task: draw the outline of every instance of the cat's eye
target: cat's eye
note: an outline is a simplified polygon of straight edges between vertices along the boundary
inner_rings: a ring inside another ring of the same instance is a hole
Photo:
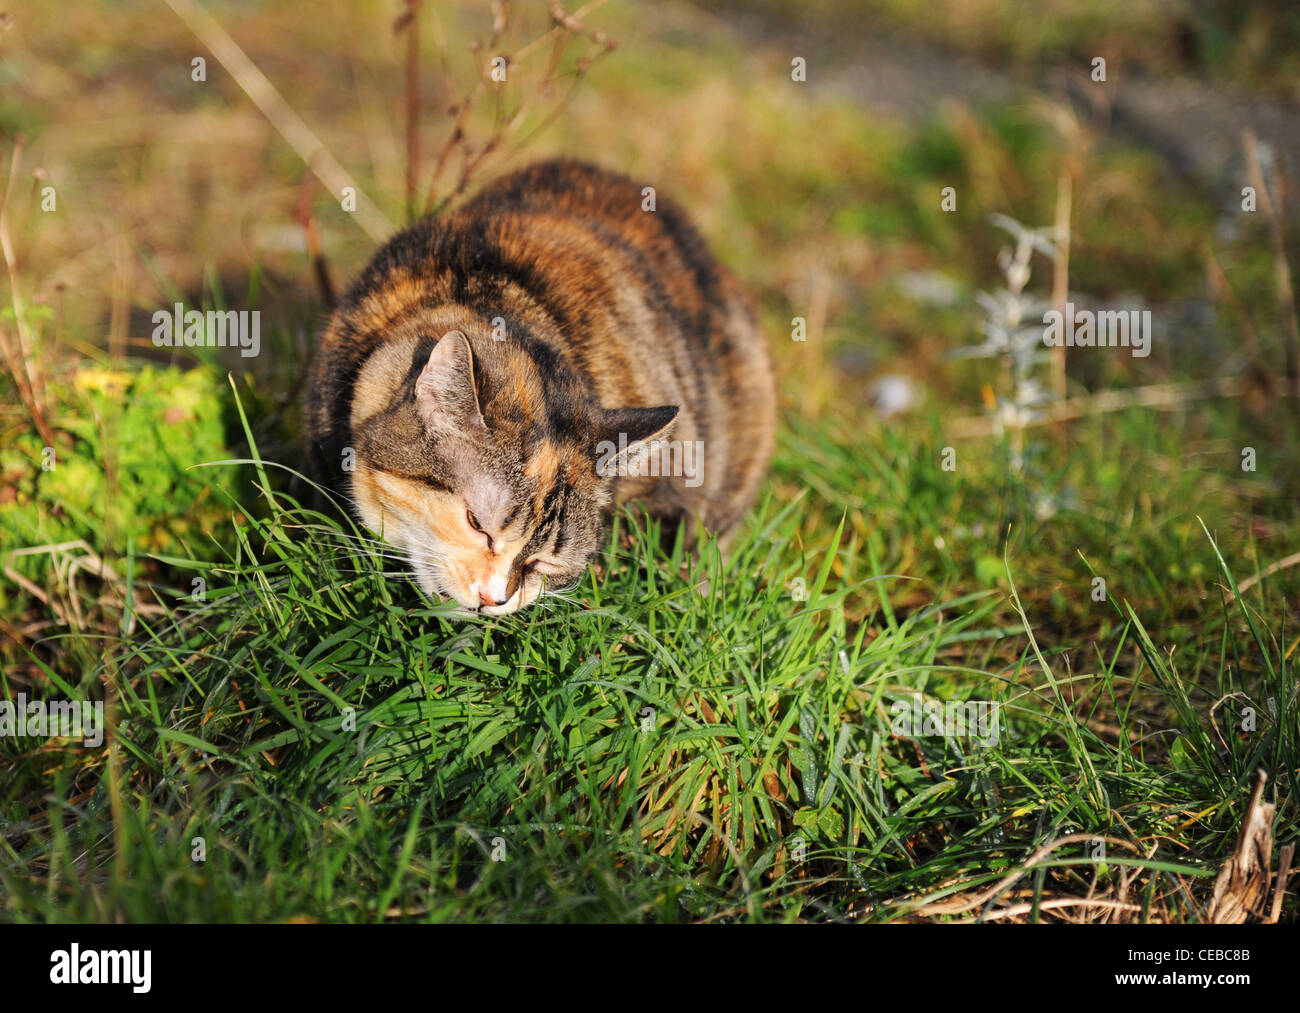
[[[490,551],[495,551],[495,544],[493,539],[485,530],[476,515],[472,510],[467,509],[466,514],[466,518],[467,522],[473,530],[484,535],[487,541],[487,546]]]

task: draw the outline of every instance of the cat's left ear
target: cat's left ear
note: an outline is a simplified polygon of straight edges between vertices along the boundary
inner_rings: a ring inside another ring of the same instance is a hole
[[[416,405],[422,419],[430,430],[445,430],[477,438],[488,434],[479,403],[475,379],[473,352],[463,331],[453,330],[443,335],[433,349],[415,384]]]
[[[667,405],[641,408],[602,409],[596,425],[596,470],[603,475],[612,475],[629,462],[645,453],[650,442],[666,433],[672,426],[680,410],[678,406]]]

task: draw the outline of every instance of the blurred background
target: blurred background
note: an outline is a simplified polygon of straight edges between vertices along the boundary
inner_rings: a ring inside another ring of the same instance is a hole
[[[1072,183],[1070,289],[1088,300],[1150,306],[1162,320],[1150,361],[1081,355],[1081,384],[1140,369],[1131,382],[1234,363],[1248,315],[1264,356],[1276,350],[1274,264],[1265,215],[1243,215],[1239,190],[1250,181],[1241,132],[1255,130],[1265,173],[1300,156],[1300,15],[1290,3],[950,0],[921,4],[880,0],[586,4],[583,29],[619,44],[611,52],[579,31],[551,73],[549,39],[523,53],[502,82],[482,87],[464,124],[471,158],[525,99],[534,100],[472,175],[479,182],[528,159],[558,152],[592,159],[659,185],[689,207],[705,235],[760,294],[775,338],[796,314],[809,320],[807,347],[788,350],[793,371],[823,366],[852,382],[790,386],[808,399],[850,396],[874,370],[910,368],[925,390],[947,396],[956,380],[943,355],[971,338],[973,292],[1000,280],[997,255],[1008,236],[988,223],[995,211],[1035,227],[1055,224],[1061,177]],[[251,283],[303,348],[319,311],[301,216],[306,207],[337,285],[347,281],[377,243],[320,180],[181,15],[195,3],[80,1],[72,4],[10,3],[0,46],[0,137],[26,139],[8,213],[28,302],[47,309],[50,340],[103,348],[114,318],[126,348],[147,354],[147,314],[177,298],[245,304]],[[414,32],[397,25],[404,3],[335,1],[327,4],[216,2],[204,4],[347,178],[377,207],[374,231],[407,221],[407,57],[412,36],[418,44],[419,210],[462,97],[484,71],[500,4],[423,2]],[[511,3],[509,25],[493,51],[516,54],[552,26],[547,2]],[[291,382],[299,366],[277,353],[252,365]],[[458,180],[461,149],[445,168],[439,199]],[[956,189],[957,213],[941,212],[940,188]],[[57,212],[41,211],[41,187],[56,188]],[[806,60],[806,82],[792,82],[792,59]],[[1035,280],[1050,289],[1050,265],[1042,262]],[[1105,59],[1105,81],[1093,81],[1095,58]],[[206,60],[205,79],[194,81],[193,59]]]

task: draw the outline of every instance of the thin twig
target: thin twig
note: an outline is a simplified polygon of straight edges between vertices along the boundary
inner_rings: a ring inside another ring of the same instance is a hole
[[[1232,397],[1242,394],[1243,385],[1239,377],[1224,377],[1210,380],[1150,385],[1126,390],[1104,391],[1055,403],[1045,409],[1042,416],[1025,423],[1025,427],[1038,426],[1137,407],[1176,408],[1190,402],[1212,397]],[[981,416],[958,418],[945,427],[945,433],[956,438],[971,438],[988,436],[994,433],[994,420]]]
[[[332,312],[335,305],[335,294],[326,258],[322,248],[311,211],[311,181],[309,177],[304,179],[300,191],[297,213],[298,223],[304,234],[305,241],[324,308]]]
[[[1219,264],[1212,248],[1207,245],[1204,255],[1209,283],[1216,297],[1228,304],[1237,317],[1242,331],[1251,365],[1260,379],[1266,386],[1265,393],[1272,394],[1272,377],[1265,365],[1253,320]]]
[[[419,114],[420,108],[419,85],[419,17],[421,0],[405,0],[405,9],[394,25],[395,35],[405,31],[407,36],[406,66],[405,80],[406,150],[407,160],[405,181],[406,191],[406,209],[408,222],[414,220],[415,212],[416,192],[419,175]]]
[[[1067,307],[1071,232],[1072,178],[1068,172],[1063,171],[1059,174],[1055,222],[1055,242],[1058,255],[1053,258],[1052,303],[1064,320]],[[1066,347],[1063,343],[1054,347],[1051,354],[1051,381],[1053,394],[1058,401],[1066,397]]]
[[[1097,907],[1113,911],[1141,912],[1142,908],[1139,904],[1093,897],[1062,897],[1044,899],[1036,904],[1032,902],[1025,902],[990,912],[977,918],[958,921],[956,924],[972,924],[1019,916],[1030,913],[1036,908],[1041,911],[1073,906]]]
[[[364,194],[358,185],[225,30],[194,0],[164,0],[212,53],[273,126],[332,194],[339,196],[346,186],[354,189],[356,202],[355,218],[363,230],[376,242],[386,239],[394,230],[393,224]]]
[[[1287,844],[1281,849],[1279,857],[1279,865],[1268,923],[1274,924],[1278,922],[1294,855],[1295,849],[1295,844]]]
[[[1270,564],[1257,574],[1253,574],[1239,582],[1237,586],[1239,593],[1243,594],[1252,587],[1263,579],[1279,571],[1293,566],[1300,565],[1300,551]],[[1237,596],[1229,590],[1226,602],[1231,603]]]
[[[1248,130],[1243,133],[1243,145],[1252,182],[1256,189],[1258,206],[1264,214],[1268,226],[1275,270],[1275,278],[1285,339],[1285,373],[1289,393],[1300,397],[1300,327],[1285,249],[1284,222],[1283,217],[1285,209],[1284,180],[1279,166],[1274,164],[1273,185],[1276,196],[1276,205],[1265,183],[1256,140],[1252,131]]]
[[[959,914],[981,907],[1005,891],[1030,872],[1051,853],[1064,845],[1101,840],[1140,854],[1131,842],[1101,834],[1076,833],[1063,836],[1048,842],[1034,851],[1023,864],[1014,869],[992,886],[971,896],[951,901],[942,901],[928,904],[922,903],[910,908],[911,912],[927,916],[945,914]]]
[[[468,120],[476,99],[489,75],[487,68],[480,59],[477,64],[478,70],[474,83],[455,106],[456,118],[435,160],[432,179],[426,199],[425,214],[431,213],[435,207],[437,191],[445,168],[452,155],[464,142]],[[494,19],[494,30],[488,49],[492,50],[507,26],[507,20]],[[513,62],[508,56],[508,63]],[[438,206],[446,203],[445,199]]]
[[[518,105],[507,115],[498,117],[492,133],[483,144],[471,153],[467,143],[469,118],[476,102],[491,78],[490,61],[478,60],[478,75],[454,109],[456,116],[436,158],[425,205],[426,213],[437,215],[466,190],[479,169],[522,124],[530,110],[548,98],[558,78],[557,71],[563,56],[574,37],[583,36],[600,49],[594,56],[579,59],[572,84],[543,120],[541,125],[516,146],[516,150],[556,119],[567,106],[576,89],[596,62],[616,48],[616,43],[601,32],[587,29],[581,19],[606,1],[593,0],[571,15],[558,2],[548,5],[553,27],[511,54],[497,52],[497,45],[509,28],[509,5],[495,2],[493,33],[486,49],[477,43],[472,47],[476,55],[485,51],[493,57],[502,57],[511,72],[531,53],[550,42],[549,56],[535,86],[528,89]],[[446,194],[438,196],[447,165],[458,151],[462,156],[461,167],[454,184]]]
[[[13,374],[21,398],[46,446],[53,446],[54,436],[46,420],[43,383],[34,356],[34,344],[28,332],[25,311],[18,283],[16,259],[8,227],[8,210],[14,182],[18,173],[24,139],[20,134],[15,140],[9,173],[0,203],[0,247],[9,277],[19,350],[16,355],[8,344],[7,335],[0,328],[0,344],[7,364]]]

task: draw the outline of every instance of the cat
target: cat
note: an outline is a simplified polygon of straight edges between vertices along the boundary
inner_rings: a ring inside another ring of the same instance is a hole
[[[680,208],[656,193],[649,201],[640,183],[584,163],[560,159],[534,164],[489,185],[458,210],[404,229],[381,248],[338,305],[325,328],[308,377],[304,429],[317,470],[345,488],[362,523],[402,551],[426,595],[458,602],[459,611],[501,615],[529,606],[544,592],[577,584],[598,547],[613,504],[635,499],[668,526],[701,524],[726,540],[753,502],[772,453],[776,405],[769,353],[748,294],[716,260]]]

